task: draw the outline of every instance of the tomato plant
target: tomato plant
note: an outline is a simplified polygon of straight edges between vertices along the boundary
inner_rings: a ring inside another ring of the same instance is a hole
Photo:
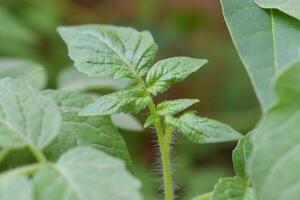
[[[175,133],[181,134],[190,141],[199,144],[238,141],[237,145],[232,154],[235,176],[222,178],[216,184],[213,191],[194,198],[194,200],[227,200],[231,199],[244,200],[296,200],[300,197],[299,186],[300,174],[297,173],[300,163],[298,158],[300,137],[299,131],[300,38],[300,6],[298,1],[283,2],[279,0],[270,2],[261,0],[222,0],[223,13],[230,33],[237,50],[249,74],[263,112],[262,118],[255,128],[247,134],[243,135],[226,124],[199,115],[193,110],[185,111],[200,100],[195,99],[183,99],[167,100],[157,103],[156,97],[204,66],[208,61],[202,58],[173,57],[154,62],[158,47],[149,31],[138,31],[132,28],[107,25],[84,25],[59,27],[58,32],[66,44],[70,58],[74,63],[74,68],[68,68],[59,78],[60,90],[44,89],[48,78],[43,67],[34,62],[21,59],[1,59],[0,79],[0,162],[9,157],[14,158],[12,152],[26,148],[32,153],[34,161],[15,168],[10,168],[0,174],[0,200],[99,200],[139,200],[143,198],[140,192],[141,182],[134,176],[131,159],[124,140],[116,127],[134,130],[154,127],[158,143],[159,159],[161,163],[165,200],[175,200],[172,166],[171,148]],[[149,112],[142,128],[139,123],[130,113],[136,114],[145,109]],[[86,90],[108,86],[113,92],[101,95],[90,94]]]

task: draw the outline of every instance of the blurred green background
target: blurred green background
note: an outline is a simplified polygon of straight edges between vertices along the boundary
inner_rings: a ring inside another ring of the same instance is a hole
[[[219,120],[228,124],[243,133],[251,130],[259,118],[260,112],[256,98],[245,70],[240,61],[230,38],[223,18],[219,0],[64,0],[0,0],[0,57],[14,57],[31,59],[45,65],[49,75],[49,88],[55,88],[57,76],[61,70],[70,65],[72,61],[68,58],[65,45],[56,32],[57,26],[89,23],[131,26],[139,30],[150,30],[159,46],[159,52],[157,59],[180,55],[208,59],[210,63],[191,76],[185,81],[176,85],[166,93],[158,97],[158,102],[164,99],[189,98],[195,98],[200,99],[200,103],[192,107],[202,115]],[[233,174],[231,159],[231,152],[236,143],[231,143],[212,145],[201,145],[193,144],[176,134],[174,142],[173,155],[173,167],[176,175],[177,193],[180,199],[185,200],[202,193],[210,191],[220,176],[228,176]],[[157,192],[161,190],[161,182],[159,173],[159,163],[156,157],[155,137],[151,130],[145,130],[145,133],[121,131],[127,142],[135,165],[135,173],[144,183],[143,191],[147,200],[158,199]],[[137,117],[143,122],[146,111]]]

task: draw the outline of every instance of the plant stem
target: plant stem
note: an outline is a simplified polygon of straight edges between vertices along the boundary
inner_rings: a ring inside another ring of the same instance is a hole
[[[155,127],[157,134],[159,146],[161,157],[163,175],[164,183],[165,196],[165,200],[174,200],[174,195],[172,179],[172,173],[170,159],[170,146],[171,140],[172,128],[167,125],[166,127],[165,134],[164,133],[164,128],[162,124],[161,118],[159,118],[159,120],[155,123]],[[150,102],[148,106],[149,109],[151,114],[155,114],[156,112],[156,106],[151,95],[147,90],[147,86],[143,79],[140,77],[136,77],[136,80],[142,84],[144,88],[145,94],[150,97]]]
[[[163,177],[164,181],[165,199],[166,200],[174,200],[173,186],[172,179],[172,173],[170,161],[170,146],[172,130],[168,125],[166,128],[165,135],[164,132],[163,127],[160,118],[155,124],[156,131],[157,133],[160,151],[162,164]],[[151,100],[149,107],[151,114],[155,113],[156,109],[154,102]]]
[[[42,152],[38,149],[34,147],[34,146],[30,144],[29,146],[28,144],[28,146],[30,150],[33,154],[38,162],[41,163],[46,163],[47,161],[46,157],[44,156],[43,152]]]
[[[35,173],[37,171],[43,166],[43,164],[37,163],[38,164],[34,164],[28,165],[14,169],[7,171],[7,172],[0,175],[0,179],[4,177],[19,175],[31,175]]]

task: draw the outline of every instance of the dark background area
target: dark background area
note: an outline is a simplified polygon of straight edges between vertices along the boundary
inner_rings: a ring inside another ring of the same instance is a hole
[[[71,64],[64,43],[59,37],[56,31],[57,26],[89,23],[131,26],[139,30],[150,30],[159,46],[157,60],[164,58],[176,56],[186,56],[209,59],[209,63],[183,82],[176,85],[164,94],[158,97],[157,102],[167,99],[186,98],[193,98],[200,99],[200,103],[192,107],[202,115],[227,123],[244,134],[254,126],[260,115],[258,104],[246,72],[239,59],[229,35],[223,18],[219,0],[63,0],[0,0],[0,57],[8,57],[27,58],[43,64],[49,73],[49,88],[55,88],[57,75],[62,69]],[[236,143],[205,145],[192,144],[177,134],[174,139],[174,157],[173,161],[176,178],[178,197],[185,200],[202,193],[210,191],[219,177],[232,175],[231,152]],[[156,158],[155,137],[151,130],[146,130],[145,133],[121,131],[128,144],[135,166],[134,172],[144,183],[143,191],[147,199],[157,199],[156,191],[160,189],[161,181],[159,177],[159,163]],[[137,117],[144,121],[146,111]]]

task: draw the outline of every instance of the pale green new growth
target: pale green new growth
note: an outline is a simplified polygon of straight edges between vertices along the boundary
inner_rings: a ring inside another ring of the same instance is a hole
[[[28,83],[20,80],[9,78],[5,78],[0,81],[0,146],[10,148],[20,148],[28,145],[31,148],[36,148],[41,149],[45,147],[57,136],[61,122],[61,116],[58,108],[53,100],[38,94]]]
[[[298,0],[255,0],[258,5],[263,8],[272,9],[278,9],[287,14],[300,20],[300,1]]]
[[[20,59],[15,59],[8,58],[4,59],[0,59],[0,79],[6,78],[7,77],[21,79],[28,82],[32,87],[38,90],[44,89],[47,83],[47,77],[45,69],[40,65],[34,62],[28,60]]]
[[[91,146],[111,155],[122,159],[126,162],[128,166],[131,166],[131,160],[124,140],[112,123],[112,122],[109,116],[89,116],[91,117],[78,116],[79,111],[92,102],[94,101],[90,96],[76,92],[68,91],[60,91],[48,90],[41,93],[44,95],[54,99],[60,109],[62,116],[62,124],[57,137],[44,151],[51,160],[55,160],[61,156],[67,150],[77,146]]]
[[[161,116],[172,115],[176,114],[186,109],[194,104],[199,102],[199,100],[197,99],[177,99],[179,100],[165,101],[157,105],[157,114]]]
[[[134,89],[128,89],[119,91],[109,94],[103,96],[98,99],[93,103],[89,105],[79,113],[79,114],[83,116],[94,115],[108,115],[118,113],[123,113],[121,112],[127,113],[129,112],[136,113],[143,109],[148,105],[150,100],[148,96],[146,95],[145,94],[144,90],[136,88],[132,88]]]
[[[87,200],[97,200],[101,199],[118,200],[141,200],[142,198],[139,192],[141,185],[139,181],[126,171],[124,163],[120,160],[112,157],[100,151],[87,147],[78,147],[68,151],[63,155],[60,158],[57,163],[46,166],[34,176],[33,182],[35,189],[35,197],[40,200]]]
[[[10,176],[6,177],[1,177],[0,180],[0,199],[3,200],[33,200],[33,192],[32,185],[28,178],[24,176]]]
[[[243,136],[229,126],[214,120],[206,118],[202,118],[197,116],[193,113],[187,113],[178,118],[174,118],[170,116],[167,116],[166,121],[170,124],[181,133],[188,139],[193,142],[198,143],[210,143],[223,142],[237,140]]]
[[[198,59],[186,57],[173,57],[175,58],[170,58],[162,60],[156,63],[149,71],[146,77],[146,81],[148,88],[147,90],[153,95],[157,95],[157,93],[160,93],[165,91],[170,88],[173,84],[179,82],[183,80],[192,73],[196,71],[200,68],[205,64],[207,63],[207,60],[202,59]]]
[[[117,127],[121,129],[132,131],[137,131],[139,132],[144,130],[142,124],[138,121],[139,120],[132,115],[127,113],[119,113],[117,114],[113,114],[111,117],[113,124]]]
[[[145,75],[151,65],[157,50],[157,46],[149,32],[139,32],[131,28],[123,27],[118,27],[106,25],[82,25],[84,26],[63,27],[59,28],[58,31],[68,46],[69,54],[75,65],[78,70],[92,77],[98,77],[113,76],[116,78],[125,77],[134,78]]]
[[[248,171],[250,157],[252,150],[253,147],[252,146],[250,135],[250,133],[248,133],[248,135],[242,137],[239,141],[236,147],[233,151],[232,156],[234,169],[237,176],[244,177],[248,177],[249,175],[249,169]]]
[[[221,178],[214,188],[213,194],[210,200],[255,200],[254,195],[254,193],[253,189],[248,187],[247,179],[246,181],[245,179],[238,177],[230,177],[226,178]]]
[[[276,92],[278,96],[278,101],[276,105],[272,107],[269,111],[263,118],[259,125],[254,131],[254,135],[253,140],[254,144],[253,149],[253,158],[250,169],[251,177],[258,199],[265,200],[298,200],[300,195],[300,175],[299,171],[300,161],[299,159],[300,151],[299,145],[300,137],[299,131],[300,127],[300,107],[299,103],[300,99],[300,86],[300,62],[297,62],[289,67],[280,74],[276,82]]]
[[[269,10],[267,11],[261,8],[252,0],[221,0],[224,14],[226,22],[234,43],[251,79],[259,101],[264,112],[268,110],[272,104],[276,102],[276,98],[273,87],[272,80],[273,75],[282,69],[287,67],[290,63],[295,61],[300,58],[300,21],[292,18],[276,10]]]

